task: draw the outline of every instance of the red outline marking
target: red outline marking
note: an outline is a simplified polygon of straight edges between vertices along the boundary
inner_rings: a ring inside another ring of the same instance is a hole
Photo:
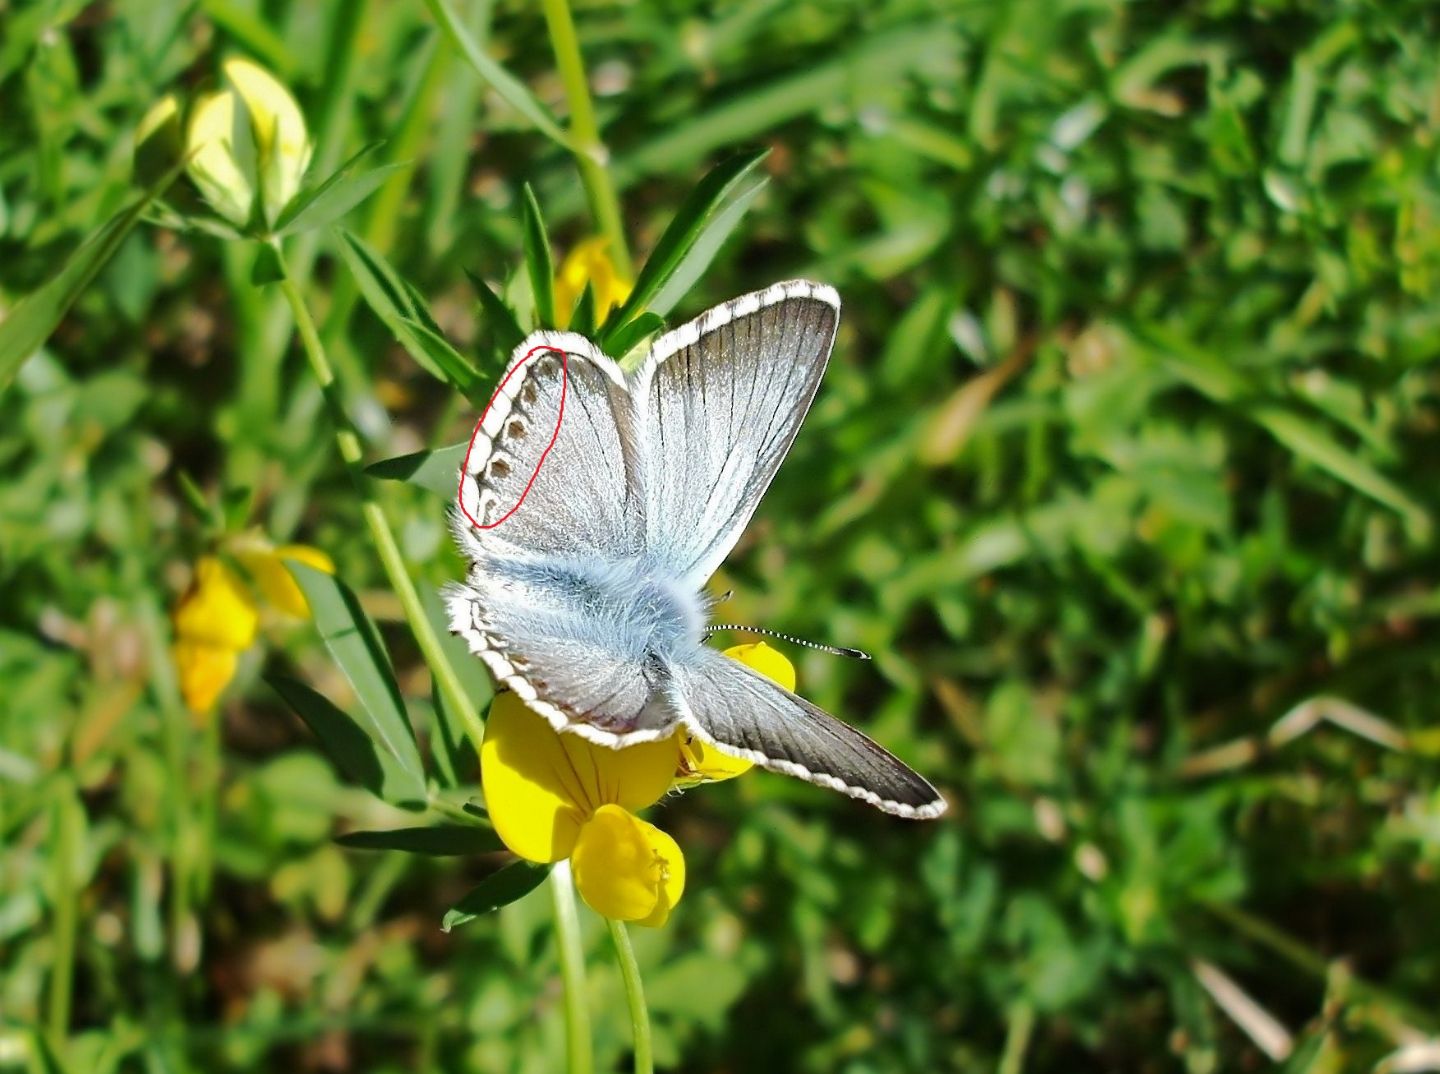
[[[466,519],[478,529],[491,529],[506,521],[518,510],[537,478],[546,458],[556,444],[563,419],[565,400],[568,389],[568,354],[561,348],[545,344],[533,348],[510,370],[492,395],[476,424],[468,445],[457,489],[457,505]],[[475,441],[492,406],[511,378],[525,366],[535,354],[542,351],[554,352],[560,356],[562,365],[562,388],[554,433],[540,457],[535,470],[515,506],[493,523],[482,524],[469,514],[464,505],[463,485],[465,480],[470,477],[469,464]]]

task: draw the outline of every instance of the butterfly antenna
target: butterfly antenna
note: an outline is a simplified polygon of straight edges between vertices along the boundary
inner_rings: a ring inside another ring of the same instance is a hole
[[[708,628],[713,631],[742,631],[770,637],[790,642],[805,647],[834,655],[863,660],[871,659],[870,655],[864,651],[856,648],[832,646],[804,639],[791,635],[768,629],[736,624],[713,624]]]

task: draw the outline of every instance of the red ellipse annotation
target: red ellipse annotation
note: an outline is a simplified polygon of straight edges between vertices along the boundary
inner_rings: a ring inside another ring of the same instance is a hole
[[[568,385],[568,356],[562,348],[542,344],[531,349],[506,375],[490,398],[476,424],[468,445],[457,490],[457,503],[462,514],[477,529],[492,529],[509,519],[518,510],[538,477],[541,468],[557,440],[563,419],[565,402]],[[494,403],[509,381],[529,363],[536,354],[547,351],[559,354],[562,366],[561,391],[555,428],[548,444],[541,453],[534,472],[530,477],[514,506],[494,522],[487,524],[482,523],[469,514],[464,502],[464,482],[470,475],[469,464],[475,441],[479,435],[485,419]]]

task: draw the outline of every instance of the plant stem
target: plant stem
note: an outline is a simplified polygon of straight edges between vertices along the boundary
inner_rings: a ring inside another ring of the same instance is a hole
[[[59,783],[53,807],[54,836],[52,885],[53,913],[52,933],[54,946],[48,996],[48,1027],[52,1044],[63,1054],[67,1049],[72,1002],[77,924],[77,891],[73,868],[80,838],[78,812],[81,808],[77,789],[68,778]]]
[[[626,928],[623,922],[607,919],[607,924],[616,952],[624,984],[632,1026],[634,1049],[634,1074],[653,1074],[653,1064],[650,1023],[639,966]]]
[[[335,377],[314,322],[296,284],[287,271],[279,285],[289,305],[306,354],[335,427],[336,442],[361,504],[361,512],[389,583],[399,599],[415,639],[445,701],[461,717],[474,746],[478,751],[483,737],[483,723],[445,653],[404,564],[398,543],[362,469],[363,452],[359,438],[345,411]],[[278,242],[273,246],[283,262]]]
[[[567,1074],[593,1074],[593,1059],[585,982],[584,954],[579,929],[579,922],[569,860],[561,860],[552,870],[549,877],[564,991],[567,1046]]]
[[[607,168],[608,152],[601,140],[578,38],[568,0],[544,0],[543,6],[553,50],[569,104],[571,135],[577,149],[577,164],[593,217],[600,232],[608,241],[610,255],[619,273],[627,278],[633,276],[633,266],[629,251],[617,192]]]

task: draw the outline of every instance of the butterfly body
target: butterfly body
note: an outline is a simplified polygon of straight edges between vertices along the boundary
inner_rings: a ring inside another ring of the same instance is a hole
[[[627,373],[583,336],[538,331],[517,348],[501,387],[484,414],[461,476],[453,531],[471,565],[464,583],[446,593],[451,624],[497,678],[558,729],[615,748],[672,735],[682,726],[706,742],[765,767],[828,786],[904,817],[930,817],[945,809],[935,788],[859,732],[703,643],[710,608],[703,586],[736,542],[789,448],[820,381],[838,322],[839,298],[825,285],[794,281],[735,299],[660,337],[637,369]]]

